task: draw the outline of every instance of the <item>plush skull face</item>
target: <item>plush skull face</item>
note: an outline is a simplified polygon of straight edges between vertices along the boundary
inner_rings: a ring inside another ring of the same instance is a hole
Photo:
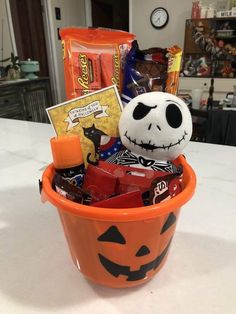
[[[122,113],[119,124],[119,130],[122,143],[126,148],[135,153],[141,155],[157,160],[172,160],[178,157],[190,139],[192,134],[192,122],[191,115],[187,106],[182,100],[172,94],[160,92],[151,92],[149,93],[145,93],[136,97],[129,102]]]

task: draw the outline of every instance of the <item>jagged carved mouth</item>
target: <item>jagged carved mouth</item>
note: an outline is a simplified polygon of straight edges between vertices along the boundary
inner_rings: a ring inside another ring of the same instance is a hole
[[[172,147],[180,144],[185,138],[188,134],[185,130],[184,133],[180,139],[175,143],[171,143],[168,145],[156,146],[156,145],[151,143],[151,141],[147,142],[149,143],[144,143],[142,140],[141,143],[139,143],[135,140],[137,139],[132,139],[129,135],[128,137],[127,130],[124,135],[129,141],[129,142],[142,148],[142,149],[149,150],[153,151],[153,150],[157,149],[161,149],[168,150]]]
[[[151,270],[154,270],[160,265],[167,253],[171,243],[172,238],[166,247],[160,255],[156,258],[150,262],[143,265],[141,265],[140,269],[135,271],[130,271],[130,267],[128,266],[120,265],[116,263],[113,262],[105,257],[101,254],[98,254],[101,263],[106,270],[115,277],[118,277],[119,275],[123,275],[127,276],[127,281],[134,281],[143,279],[146,277],[146,273]]]

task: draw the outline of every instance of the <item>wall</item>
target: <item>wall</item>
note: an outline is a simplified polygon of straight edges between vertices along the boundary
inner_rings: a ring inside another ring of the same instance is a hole
[[[56,97],[56,102],[63,102],[65,99],[65,92],[64,73],[61,42],[58,38],[57,32],[57,28],[60,28],[72,26],[86,26],[85,15],[85,1],[83,0],[45,0],[44,3],[47,13],[46,30],[48,38],[48,45],[50,45],[49,49],[49,54],[52,58],[51,63],[52,61],[55,72]],[[55,15],[55,7],[59,7],[61,10],[61,20],[56,20]]]
[[[132,32],[136,35],[141,49],[158,46],[161,47],[168,47],[174,44],[178,44],[181,47],[183,47],[184,40],[184,36],[185,20],[190,17],[192,1],[188,0],[180,0],[176,1],[172,0],[158,0],[160,1],[152,0],[145,1],[141,0],[131,0],[131,7],[133,20],[131,23]],[[158,7],[163,7],[168,10],[169,16],[169,22],[166,27],[160,30],[153,28],[150,22],[150,15],[153,10]]]
[[[10,29],[9,28],[7,14],[6,5],[6,1],[4,0],[0,0],[0,60],[3,59],[10,57],[10,55],[13,50],[10,33]],[[2,53],[2,47],[3,49],[3,56]],[[8,63],[4,63],[4,67],[6,64]],[[2,22],[3,24],[3,29],[2,27]],[[2,34],[3,33],[3,37]]]
[[[131,14],[130,29],[137,37],[141,49],[158,46],[161,47],[169,47],[174,44],[178,44],[182,49],[184,44],[185,20],[191,18],[191,10],[193,1],[189,0],[158,0],[145,0],[147,1],[139,0],[130,0],[130,8]],[[164,7],[168,11],[169,15],[169,22],[164,28],[159,30],[152,27],[150,20],[150,15],[153,10],[158,7]],[[205,4],[214,3],[216,8],[218,0],[203,0],[202,2]]]

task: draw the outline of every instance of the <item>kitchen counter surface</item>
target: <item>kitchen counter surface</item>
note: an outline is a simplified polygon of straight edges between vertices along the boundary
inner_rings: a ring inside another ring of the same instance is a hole
[[[38,189],[38,182],[46,165],[51,162],[49,140],[54,134],[51,125],[6,119],[0,119],[0,279],[0,313],[8,314],[57,313],[99,313],[104,314],[133,313],[197,314],[201,313],[218,314],[234,314],[236,309],[236,147],[190,142],[184,153],[189,163],[195,169],[198,181],[195,196],[182,209],[175,234],[167,261],[161,271],[149,282],[136,288],[122,289],[110,289],[90,283],[73,265],[57,212],[53,206],[48,203],[42,205]]]

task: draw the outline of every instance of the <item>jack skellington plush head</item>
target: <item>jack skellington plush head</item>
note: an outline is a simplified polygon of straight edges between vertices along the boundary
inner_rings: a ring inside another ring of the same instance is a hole
[[[172,94],[160,92],[148,92],[140,95],[131,100],[122,112],[119,124],[120,137],[124,146],[132,152],[156,160],[172,160],[176,158],[181,154],[183,149],[190,140],[192,133],[192,122],[191,115],[187,106],[182,100]]]

